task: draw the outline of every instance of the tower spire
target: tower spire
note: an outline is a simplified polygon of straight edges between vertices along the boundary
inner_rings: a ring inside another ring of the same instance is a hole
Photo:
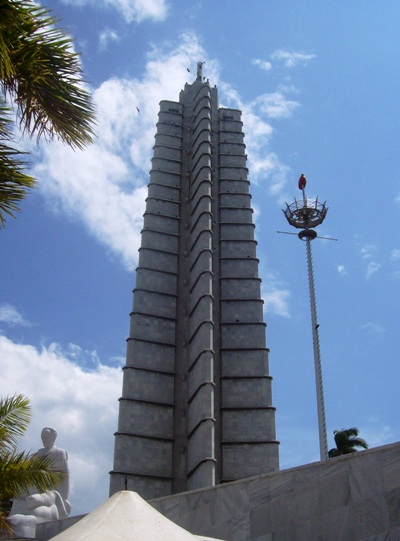
[[[205,62],[204,60],[203,62],[199,61],[197,64],[197,76],[196,80],[201,82],[203,78],[202,71],[202,67]]]

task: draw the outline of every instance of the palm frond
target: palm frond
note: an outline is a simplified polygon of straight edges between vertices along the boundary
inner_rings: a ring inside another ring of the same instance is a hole
[[[10,537],[6,537],[6,539],[11,538],[13,530],[12,524],[8,521],[7,517],[8,513],[7,510],[0,506],[0,533],[8,535]]]
[[[368,444],[364,439],[360,438],[352,438],[351,441],[353,447],[360,447],[366,449],[368,449]]]
[[[348,429],[336,430],[334,432],[334,438],[337,449],[340,454],[346,454],[357,451],[356,447],[361,447],[367,449],[369,444],[363,439],[358,437],[359,431],[357,428],[353,427]]]
[[[93,141],[95,113],[90,94],[84,89],[81,67],[78,54],[73,51],[71,38],[61,29],[55,27],[57,21],[48,10],[24,0],[0,0],[0,19],[7,22],[0,24],[0,82],[4,92],[16,105],[21,129],[31,136],[36,135],[38,140],[42,135],[50,139],[57,136],[72,147],[80,148]]]
[[[66,473],[59,471],[51,470],[51,459],[47,457],[39,457],[30,453],[13,451],[9,452],[1,453],[0,468],[0,498],[5,499],[11,497],[18,498],[27,493],[34,487],[36,491],[40,493],[56,488],[62,481],[65,477]]]
[[[0,97],[0,228],[5,226],[5,215],[15,217],[15,213],[19,211],[19,203],[29,192],[35,185],[35,180],[30,176],[26,175],[23,171],[27,164],[21,158],[25,153],[11,147],[12,139],[10,113],[7,105]]]
[[[5,452],[15,449],[17,438],[25,433],[30,419],[30,406],[29,399],[20,394],[2,399],[0,399],[0,448],[1,458]]]

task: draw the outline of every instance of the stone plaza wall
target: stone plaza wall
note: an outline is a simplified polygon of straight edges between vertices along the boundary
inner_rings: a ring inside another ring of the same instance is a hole
[[[274,473],[262,475],[227,484],[158,499],[151,502],[156,509],[178,524],[194,533],[232,541],[400,541],[400,443],[389,445]]]
[[[205,489],[201,489],[152,500],[152,505],[170,519],[193,533],[233,541],[400,541],[400,442],[360,452],[274,473],[266,474]],[[38,525],[38,541],[46,541],[70,525],[79,517],[71,517],[63,521]]]

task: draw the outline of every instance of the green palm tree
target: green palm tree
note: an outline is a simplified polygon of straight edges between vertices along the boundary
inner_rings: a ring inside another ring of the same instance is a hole
[[[25,165],[24,154],[15,148],[12,129],[15,120],[24,134],[39,140],[42,136],[50,140],[56,136],[71,147],[82,148],[93,141],[95,116],[90,94],[84,88],[81,68],[78,54],[74,52],[71,38],[62,30],[56,27],[57,21],[48,10],[28,0],[0,0],[0,199],[0,227],[5,227],[5,214],[14,216],[15,211],[19,210],[18,205],[35,183],[33,178],[23,173]]]
[[[369,448],[367,442],[363,439],[358,437],[359,431],[357,428],[354,427],[349,429],[335,430],[334,432],[334,436],[336,448],[329,450],[329,458],[356,452],[358,447],[365,449]]]
[[[30,410],[29,399],[20,394],[0,400],[0,531],[11,531],[11,525],[6,519],[10,506],[10,500],[20,497],[33,486],[38,492],[44,492],[52,489],[60,483],[64,476],[62,473],[50,470],[50,460],[44,457],[39,458],[30,453],[17,451],[17,438],[25,433],[30,419]]]

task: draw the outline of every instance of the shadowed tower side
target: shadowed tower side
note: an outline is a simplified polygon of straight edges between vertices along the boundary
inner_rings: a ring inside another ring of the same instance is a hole
[[[273,407],[258,266],[241,113],[237,110],[219,108],[217,90],[204,81],[199,62],[196,81],[181,92],[179,102],[161,101],[148,190],[127,351],[110,489],[111,494],[125,488],[137,491],[145,498],[153,498],[279,470],[278,443],[275,438],[275,411]]]

